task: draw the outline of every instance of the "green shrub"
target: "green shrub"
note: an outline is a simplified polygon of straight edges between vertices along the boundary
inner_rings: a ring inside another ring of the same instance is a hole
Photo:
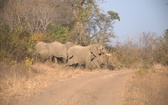
[[[64,43],[67,41],[68,36],[68,32],[69,28],[67,27],[57,25],[53,24],[51,24],[47,29],[47,38],[48,36],[47,40],[51,42],[56,40],[61,42]]]
[[[0,26],[0,60],[4,61],[8,61],[10,62],[11,60],[24,62],[25,58],[27,57],[31,59],[35,43],[41,41],[47,42],[51,42],[56,40],[61,42],[64,43],[67,41],[68,33],[68,28],[66,27],[55,25],[53,24],[49,26],[46,33],[38,33],[32,34],[26,31],[17,29],[13,30],[10,29],[6,26]]]
[[[30,56],[31,56],[31,52],[30,54],[29,49],[32,45],[32,43],[30,39],[30,34],[27,32],[26,31],[12,30],[8,31],[10,30],[8,28],[4,29],[5,28],[1,27],[0,32],[0,45],[1,43],[0,50],[0,59],[4,61],[8,61],[13,60],[20,61],[24,59],[25,57]]]

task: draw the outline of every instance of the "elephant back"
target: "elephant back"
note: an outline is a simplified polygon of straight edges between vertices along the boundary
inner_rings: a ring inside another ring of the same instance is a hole
[[[49,44],[47,44],[47,47],[50,53],[50,55],[52,55],[56,57],[65,57],[65,53],[67,50],[66,46],[63,44],[59,42],[55,41],[56,42],[53,42]]]
[[[87,52],[89,52],[89,49],[86,47],[79,45],[75,45],[71,47],[70,47],[67,52],[69,57],[72,57],[74,55],[77,57],[87,57],[82,55],[89,53]]]
[[[36,42],[35,48],[36,52],[40,52],[40,51],[48,49],[46,47],[47,43],[42,42],[38,42],[37,44]]]
[[[71,42],[66,42],[65,45],[67,49],[68,49],[73,46],[75,45]]]

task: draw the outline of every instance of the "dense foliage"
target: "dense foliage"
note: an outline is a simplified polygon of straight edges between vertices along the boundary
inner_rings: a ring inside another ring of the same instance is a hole
[[[97,2],[102,0],[1,0],[0,3],[0,60],[5,61],[21,61],[26,59],[26,57],[32,57],[33,47],[35,43],[41,41],[50,42],[55,41],[59,41],[63,43],[70,41],[76,44],[84,45],[88,45],[94,43],[99,43],[107,45],[112,41],[109,39],[114,37],[113,29],[113,25],[116,19],[120,21],[119,13],[113,11],[109,11],[106,13],[102,12],[99,8]],[[166,29],[164,37],[158,38],[156,34],[152,33],[142,33],[141,37],[139,38],[139,42],[135,44],[132,40],[129,40],[123,44],[119,44],[113,47],[110,51],[113,55],[112,63],[117,66],[120,67],[120,66],[129,67],[137,65],[137,63],[141,62],[150,63],[158,62],[168,66],[168,31]]]
[[[96,25],[89,26],[90,23],[98,23],[97,21],[91,22],[91,18],[94,18],[96,15],[96,18],[100,17],[100,11],[98,8],[96,0],[48,0],[1,0],[0,3],[0,46],[0,59],[4,61],[12,60],[16,61],[23,60],[27,57],[31,57],[32,50],[35,43],[39,41],[51,42],[55,40],[64,43],[68,40],[77,44],[86,45],[96,42],[98,40],[100,40],[102,35],[97,34],[93,36],[94,33],[89,33],[89,28],[93,29]],[[110,38],[113,35],[106,35],[106,39]],[[98,22],[101,23],[105,22],[107,20],[102,20]],[[108,21],[112,21],[112,19],[108,19]],[[105,34],[107,30],[103,32]],[[93,15],[90,14],[97,14]],[[106,26],[101,27],[102,28]],[[107,26],[110,27],[112,26]],[[99,29],[100,32],[100,27]]]
[[[112,61],[114,65],[114,66],[119,67],[123,67],[130,68],[128,67],[143,68],[148,69],[148,68],[157,63],[160,63],[164,65],[168,65],[168,44],[168,38],[167,36],[168,30],[166,30],[164,36],[158,36],[154,33],[150,33],[143,32],[143,33],[139,35],[139,37],[137,41],[135,41],[135,39],[128,38],[126,42],[122,43],[117,43],[117,45],[116,46],[111,48],[112,56]]]

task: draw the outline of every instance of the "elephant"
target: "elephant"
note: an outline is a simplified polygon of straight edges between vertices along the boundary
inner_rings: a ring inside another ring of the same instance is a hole
[[[105,48],[102,45],[98,44],[91,44],[93,45],[85,46],[75,45],[68,49],[68,53],[67,51],[68,57],[68,61],[66,65],[66,66],[79,65],[85,64],[87,69],[88,67],[89,69],[89,67],[92,62],[99,68],[101,68],[101,64],[99,63],[100,59],[100,57],[102,54],[106,54],[109,55],[106,52]]]
[[[46,46],[48,44],[43,42],[39,42],[37,43],[36,44],[34,48],[35,48],[35,53],[32,55],[37,55],[37,53],[40,57],[40,59],[41,57],[44,62],[47,58],[51,57],[51,55],[50,55],[48,50]]]
[[[66,63],[67,59],[67,51],[72,45],[73,47],[73,43],[72,42],[68,42],[65,44],[63,44],[57,41],[56,41],[49,43],[39,42],[35,45],[35,49],[36,53],[37,53],[45,60],[48,58],[53,61],[53,59],[54,59],[56,63],[58,59],[62,59],[62,62],[65,63]]]
[[[72,42],[66,42],[65,45],[67,49],[67,50],[74,45]]]

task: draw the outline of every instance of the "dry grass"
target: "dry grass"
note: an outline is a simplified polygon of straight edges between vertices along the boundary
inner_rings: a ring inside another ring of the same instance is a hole
[[[39,63],[34,64],[31,68],[26,68],[25,66],[17,64],[13,65],[6,64],[2,63],[0,63],[0,105],[10,105],[19,100],[21,100],[32,95],[34,93],[39,91],[43,88],[47,87],[48,86],[54,81],[64,78],[72,77],[85,74],[90,72],[89,70],[85,70],[85,71],[78,69],[73,70],[72,68],[64,67],[60,65],[48,63],[43,64]]]
[[[124,105],[168,105],[168,69],[163,67],[159,65],[157,65],[151,70],[143,70],[136,72],[134,76],[129,81],[126,87],[124,98]]]

